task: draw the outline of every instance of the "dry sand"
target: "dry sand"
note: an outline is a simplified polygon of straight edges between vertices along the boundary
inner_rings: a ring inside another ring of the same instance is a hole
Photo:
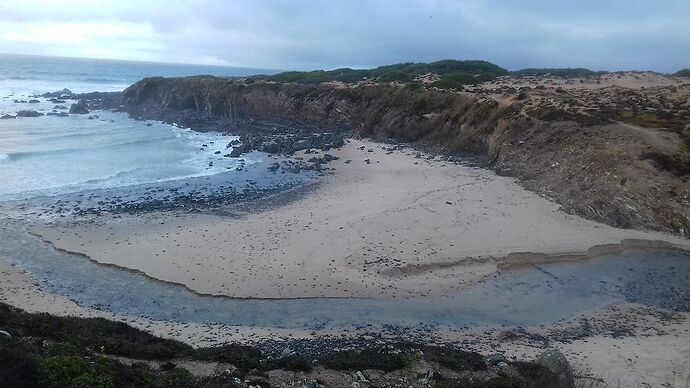
[[[341,158],[330,165],[336,169],[315,190],[283,206],[233,217],[197,214],[158,213],[114,219],[102,218],[74,225],[37,225],[31,230],[61,249],[85,254],[95,261],[138,270],[160,280],[182,284],[199,293],[252,298],[352,297],[399,297],[437,295],[451,293],[494,272],[498,261],[513,252],[562,254],[582,252],[595,245],[617,243],[624,239],[666,240],[681,245],[688,242],[662,234],[616,229],[561,212],[556,205],[522,188],[511,178],[497,176],[491,171],[416,157],[413,150],[386,152],[381,144],[353,140],[335,154]]]

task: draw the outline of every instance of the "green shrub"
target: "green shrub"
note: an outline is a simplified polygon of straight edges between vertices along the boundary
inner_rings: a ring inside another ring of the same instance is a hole
[[[410,354],[398,353],[390,353],[381,349],[366,349],[364,350],[354,350],[342,351],[329,356],[323,361],[323,365],[330,369],[339,370],[351,370],[374,369],[384,371],[390,371],[404,368],[410,364],[413,358]]]
[[[68,388],[72,387],[95,388],[107,388],[115,386],[111,377],[107,372],[99,370],[95,365],[87,364],[86,360],[80,357],[68,356],[57,356],[43,359],[39,362],[38,373],[38,381],[40,386],[48,388]]]

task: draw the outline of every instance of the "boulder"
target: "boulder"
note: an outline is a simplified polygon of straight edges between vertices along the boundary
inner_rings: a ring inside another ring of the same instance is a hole
[[[40,103],[40,101],[35,99],[32,99],[27,102],[33,104],[37,103]]]
[[[0,344],[3,344],[11,342],[13,339],[12,335],[6,331],[2,330],[0,330]]]
[[[17,117],[7,114],[3,114],[5,115],[0,116],[0,119],[14,119]]]
[[[16,117],[37,117],[42,116],[45,114],[32,110],[22,110],[18,112],[17,111]]]
[[[70,115],[71,114],[88,114],[89,112],[88,106],[84,100],[79,100],[76,104],[72,104],[69,110]]]
[[[536,364],[543,366],[551,371],[557,378],[559,383],[559,387],[568,388],[574,387],[574,376],[570,365],[563,353],[556,349],[547,349],[546,351],[539,355],[535,361]]]

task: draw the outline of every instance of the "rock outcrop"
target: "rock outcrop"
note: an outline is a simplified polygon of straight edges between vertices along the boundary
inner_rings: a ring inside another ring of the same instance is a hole
[[[17,112],[16,117],[37,117],[42,116],[45,114],[32,110],[21,110]]]
[[[69,110],[69,114],[88,114],[89,112],[88,106],[84,100],[79,100],[76,104],[72,104]]]

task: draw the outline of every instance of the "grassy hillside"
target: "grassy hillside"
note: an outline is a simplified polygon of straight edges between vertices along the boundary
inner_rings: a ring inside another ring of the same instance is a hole
[[[383,66],[372,69],[357,69],[343,68],[329,71],[319,70],[307,72],[283,72],[266,78],[278,82],[289,82],[303,84],[312,84],[331,81],[338,81],[348,83],[353,83],[367,79],[382,82],[398,81],[403,82],[411,82],[415,77],[429,73],[435,73],[441,76],[441,80],[437,81],[434,86],[445,88],[452,88],[467,84],[473,84],[493,79],[499,76],[508,74],[507,70],[489,62],[476,60],[459,61],[455,60],[443,60],[431,63],[405,63]]]

